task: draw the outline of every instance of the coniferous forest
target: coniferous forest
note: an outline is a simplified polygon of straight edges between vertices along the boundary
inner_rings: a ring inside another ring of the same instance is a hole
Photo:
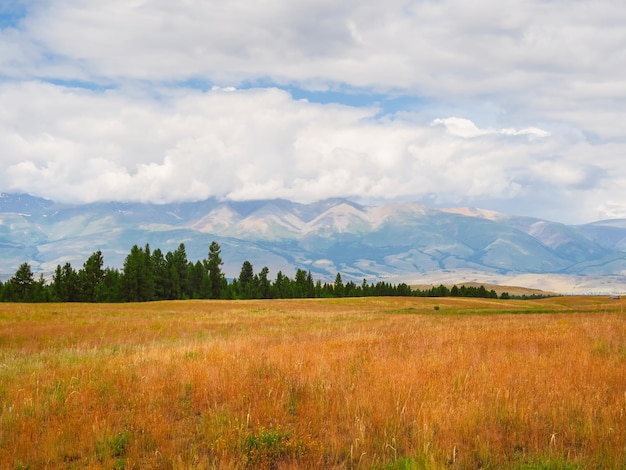
[[[249,261],[243,261],[239,277],[228,281],[222,270],[221,248],[217,242],[211,242],[206,259],[195,261],[188,260],[183,242],[175,251],[164,254],[159,248],[152,251],[148,244],[142,248],[134,244],[126,258],[121,270],[105,267],[101,251],[96,251],[86,260],[81,268],[77,270],[68,262],[64,266],[58,265],[49,282],[41,274],[37,279],[28,263],[21,264],[14,276],[5,282],[0,282],[0,301],[9,302],[139,302],[165,300],[198,299],[266,299],[382,296],[467,297],[498,298],[497,292],[481,287],[454,286],[450,289],[443,285],[425,290],[416,290],[404,283],[394,285],[383,281],[369,284],[365,279],[359,285],[351,281],[344,283],[339,272],[333,283],[315,281],[310,272],[298,268],[293,279],[279,271],[273,281],[269,277],[269,269],[265,267],[255,274],[253,266]],[[500,298],[509,298],[508,293],[502,293]]]

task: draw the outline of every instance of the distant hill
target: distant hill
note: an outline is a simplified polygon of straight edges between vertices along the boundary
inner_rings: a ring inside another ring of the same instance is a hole
[[[519,286],[502,285],[479,282],[461,282],[453,284],[443,284],[450,290],[455,284],[458,288],[462,286],[469,287],[473,287],[477,288],[483,286],[488,291],[494,290],[499,296],[505,292],[514,296],[524,296],[522,295],[531,296],[535,295],[538,296],[548,296],[559,295],[558,292],[549,291]],[[432,284],[425,284],[421,285],[411,285],[411,288],[424,291],[436,287]]]
[[[289,275],[299,268],[311,271],[315,278],[331,281],[339,271],[345,279],[363,279],[426,284],[454,279],[451,283],[477,281],[498,284],[511,279],[534,279],[527,287],[548,277],[561,280],[559,286],[568,291],[566,279],[589,290],[616,291],[625,289],[626,259],[626,220],[611,220],[576,226],[470,208],[433,209],[416,203],[398,203],[367,207],[344,199],[331,199],[309,204],[300,204],[284,200],[238,202],[213,199],[197,202],[158,204],[108,202],[79,205],[63,204],[22,194],[1,194],[0,199],[0,278],[9,278],[23,261],[28,261],[36,272],[52,273],[57,265],[69,262],[77,268],[96,250],[102,250],[106,266],[120,267],[133,244],[150,245],[168,252],[184,242],[190,260],[205,259],[211,240],[221,244],[224,270],[229,277],[237,276],[244,260],[250,261],[257,270],[266,265],[273,276],[280,270]]]

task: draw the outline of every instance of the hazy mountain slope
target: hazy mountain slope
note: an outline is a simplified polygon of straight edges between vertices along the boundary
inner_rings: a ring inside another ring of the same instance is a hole
[[[601,246],[611,250],[626,251],[626,219],[616,219],[614,220],[608,220],[600,221],[576,227],[584,236]]]
[[[338,271],[347,278],[388,279],[409,281],[438,272],[443,275],[508,276],[555,274],[590,276],[623,275],[626,271],[626,220],[606,221],[580,226],[572,226],[524,217],[516,217],[478,209],[460,208],[437,210],[413,203],[400,203],[377,206],[363,206],[347,200],[333,199],[310,204],[298,204],[283,200],[240,202],[216,200],[174,204],[106,203],[67,205],[25,195],[1,195],[0,200],[0,277],[9,278],[23,261],[30,262],[34,270],[49,273],[58,265],[68,261],[78,268],[94,250],[102,250],[107,266],[120,267],[133,244],[171,251],[184,242],[190,261],[206,258],[210,241],[215,240],[222,246],[225,271],[229,277],[238,275],[242,262],[247,259],[258,269],[267,265],[274,276],[279,269],[291,276],[297,267],[309,270],[317,277],[332,280]]]

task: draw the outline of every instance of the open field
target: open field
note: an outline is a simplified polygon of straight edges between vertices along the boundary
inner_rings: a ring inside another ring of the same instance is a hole
[[[382,298],[256,301],[191,301],[109,305],[95,304],[0,304],[0,468],[381,468],[520,468],[626,468],[626,301],[599,297],[560,297],[531,301],[442,298]]]

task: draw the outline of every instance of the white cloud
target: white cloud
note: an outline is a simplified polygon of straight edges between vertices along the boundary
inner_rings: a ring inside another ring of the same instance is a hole
[[[505,3],[489,0],[469,3],[458,0],[423,2],[388,1],[383,4],[374,0],[337,2],[304,1],[244,2],[192,1],[174,4],[168,1],[135,2],[123,0],[96,2],[85,0],[59,0],[38,3],[24,23],[25,34],[57,57],[84,61],[93,76],[163,80],[202,76],[224,82],[265,78],[307,81],[315,77],[336,83],[343,82],[361,86],[412,88],[430,93],[473,94],[477,91],[519,91],[520,85],[527,87],[524,96],[547,90],[558,90],[571,82],[572,74],[586,85],[604,83],[606,79],[624,76],[623,46],[625,39],[626,6],[613,0],[591,0],[572,2],[517,1]]]
[[[247,199],[282,197],[305,202],[335,196],[381,199],[433,198],[435,203],[448,204],[496,199],[533,200],[535,194],[549,192],[555,203],[575,192],[593,201],[594,187],[626,175],[617,165],[610,176],[585,158],[588,146],[532,129],[528,131],[482,130],[468,119],[440,118],[435,126],[417,124],[421,119],[376,120],[377,109],[315,104],[292,99],[288,93],[274,89],[199,92],[191,90],[147,98],[123,91],[84,91],[36,82],[0,85],[0,145],[4,150],[0,165],[0,184],[5,190],[26,191],[64,200],[79,199],[86,201],[109,199],[164,201],[200,199],[213,196]],[[614,200],[620,199],[621,187],[608,191]],[[540,213],[541,207],[529,207],[529,212]],[[593,215],[592,208],[577,217]],[[624,146],[616,146],[612,151],[624,150]]]
[[[460,137],[469,138],[484,135],[489,133],[489,131],[479,129],[472,121],[467,119],[454,117],[448,118],[438,118],[433,121],[433,125],[441,125],[445,126],[448,132],[452,135]]]
[[[614,211],[625,200],[620,190],[625,177],[622,163],[626,142],[623,126],[626,91],[626,3],[613,0],[414,1],[320,0],[253,2],[111,0],[103,3],[84,0],[34,0],[25,4],[25,16],[0,31],[0,190],[25,190],[53,197],[88,200],[115,198],[163,201],[201,198],[213,195],[236,198],[279,197],[307,200],[330,196],[358,196],[366,198],[430,198],[437,203],[473,201],[518,211],[561,215],[561,219],[586,219]],[[275,85],[314,90],[353,90],[382,97],[380,108],[317,104],[294,100]],[[412,96],[418,100],[383,116],[386,98]],[[205,93],[176,85],[196,81],[211,90]],[[76,82],[97,90],[70,88]]]
[[[470,138],[482,136],[490,134],[499,134],[507,136],[527,136],[531,138],[541,138],[550,136],[550,132],[539,128],[533,127],[522,129],[507,128],[501,129],[481,129],[477,127],[475,123],[468,119],[455,117],[439,118],[434,120],[432,124],[436,126],[441,125],[445,127],[448,133],[454,136],[465,138]]]

